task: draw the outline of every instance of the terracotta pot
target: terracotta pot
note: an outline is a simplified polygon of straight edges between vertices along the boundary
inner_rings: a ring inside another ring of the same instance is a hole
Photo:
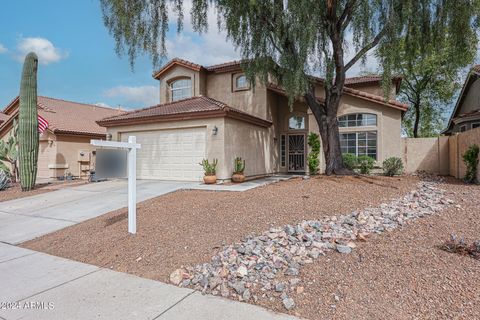
[[[234,182],[239,183],[241,183],[245,181],[245,175],[242,173],[234,173],[232,176],[231,180]]]
[[[215,184],[217,179],[216,175],[205,175],[203,178],[205,184]]]

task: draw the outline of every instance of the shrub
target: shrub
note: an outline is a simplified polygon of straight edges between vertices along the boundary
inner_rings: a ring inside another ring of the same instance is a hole
[[[359,156],[357,160],[359,169],[361,174],[370,174],[370,173],[374,166],[375,162],[375,161],[372,157],[364,155],[363,156]]]
[[[211,164],[208,159],[203,159],[201,163],[198,163],[202,166],[206,176],[213,175],[217,174],[216,173],[216,169],[218,162],[218,160],[214,158]]]
[[[383,171],[386,176],[390,176],[391,177],[395,175],[399,175],[403,173],[403,169],[404,169],[403,163],[401,159],[397,157],[390,157],[383,161]]]
[[[310,174],[314,175],[318,173],[320,161],[319,160],[320,148],[320,144],[319,135],[313,132],[309,134],[308,139],[308,145],[310,146],[311,150],[307,158],[308,165]]]
[[[463,161],[465,164],[467,168],[467,170],[466,174],[464,178],[465,182],[470,183],[477,183],[477,170],[479,159],[478,160],[479,152],[479,146],[475,144],[471,145],[463,155]]]
[[[358,159],[356,155],[349,153],[347,153],[342,155],[344,166],[348,169],[353,171],[357,166],[358,164]]]

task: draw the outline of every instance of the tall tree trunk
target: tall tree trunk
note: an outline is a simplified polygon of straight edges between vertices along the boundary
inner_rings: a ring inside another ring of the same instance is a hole
[[[326,164],[325,175],[340,174],[338,175],[352,174],[352,172],[344,167],[340,146],[339,137],[339,130],[337,116],[338,109],[340,102],[340,97],[333,95],[329,95],[331,99],[327,99],[321,104],[317,99],[314,92],[314,85],[304,97],[317,122],[322,143],[322,148],[325,158]]]
[[[418,138],[418,134],[420,119],[421,115],[420,108],[420,101],[418,100],[417,99],[413,105],[415,113],[415,116],[413,130],[413,136],[414,138]]]

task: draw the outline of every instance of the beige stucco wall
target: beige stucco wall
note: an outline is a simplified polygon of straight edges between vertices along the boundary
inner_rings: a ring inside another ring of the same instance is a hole
[[[449,137],[450,147],[450,174],[455,177],[460,178],[464,178],[466,171],[466,167],[463,161],[462,157],[465,152],[471,145],[476,144],[480,146],[480,127],[472,130],[456,134]],[[480,182],[480,171],[479,169],[477,178],[478,178]]]
[[[226,172],[222,172],[221,178],[226,180],[230,178],[234,168],[233,163],[236,156],[241,157],[245,160],[246,164],[245,174],[247,177],[260,176],[277,172],[278,152],[277,144],[274,140],[274,127],[266,128],[232,119],[225,118],[225,168]]]
[[[358,90],[374,94],[383,97],[384,93],[384,90],[381,83],[363,83],[365,84],[361,84],[347,85],[347,86],[352,88]],[[392,83],[390,90],[389,99],[394,99],[396,95],[395,90],[396,92],[395,84]]]
[[[94,162],[94,157],[91,152],[96,149],[90,143],[91,137],[65,136],[61,136],[57,136],[56,145],[56,152],[54,160],[50,162],[61,168],[63,164],[66,169],[60,168],[50,170],[54,172],[54,177],[60,176],[65,174],[65,172],[69,172],[75,176],[80,176],[79,155],[79,151],[86,151],[90,156],[91,162],[90,164],[93,168]],[[84,163],[83,169],[88,169],[88,163]],[[81,175],[85,178],[85,172]]]
[[[268,116],[267,110],[265,107],[267,103],[267,91],[266,87],[260,84],[260,81],[257,81],[256,86],[248,90],[234,91],[232,87],[233,83],[233,76],[237,73],[220,73],[216,74],[207,74],[206,79],[207,83],[206,88],[206,95],[211,98],[221,101],[232,107],[249,113],[263,119],[271,120]]]
[[[169,83],[177,79],[182,78],[187,78],[191,79],[192,89],[192,96],[196,96],[205,94],[204,90],[204,84],[201,83],[201,79],[204,78],[204,74],[200,75],[200,72],[195,71],[181,66],[175,65],[163,74],[160,79],[160,99],[159,103],[163,103],[170,102],[170,93],[168,89]]]
[[[440,136],[442,137],[424,138],[402,138],[403,160],[405,168],[405,172],[412,173],[420,170],[442,175],[449,175],[449,146],[448,137]]]

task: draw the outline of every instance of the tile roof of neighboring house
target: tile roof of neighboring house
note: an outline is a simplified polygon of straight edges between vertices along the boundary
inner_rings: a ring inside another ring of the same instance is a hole
[[[251,115],[238,109],[232,108],[221,102],[211,98],[203,96],[199,96],[190,98],[168,103],[156,105],[151,107],[132,111],[121,115],[109,117],[96,122],[103,126],[116,125],[122,123],[161,121],[162,120],[168,121],[189,119],[192,118],[202,118],[224,116],[246,121],[265,127],[270,126],[271,122]]]
[[[226,72],[230,71],[239,70],[243,60],[234,60],[236,61],[232,61],[214,65],[209,66],[205,67],[208,71],[213,72]]]
[[[397,109],[403,111],[407,111],[409,107],[408,105],[400,102],[396,100],[385,100],[385,98],[381,96],[376,95],[362,91],[354,89],[348,87],[344,87],[344,93],[351,96],[357,97],[377,103]],[[285,91],[279,86],[270,82],[267,86],[270,89],[283,94]]]
[[[39,96],[37,100],[38,113],[48,121],[49,125],[48,129],[55,134],[62,134],[85,135],[101,136],[106,134],[106,129],[98,125],[95,121],[108,117],[125,113],[123,111],[116,109],[81,103],[41,96]],[[18,97],[4,109],[10,113],[12,118],[18,113],[17,109],[13,109],[13,106],[17,105]],[[0,132],[7,124],[8,120],[0,126]]]
[[[478,109],[473,111],[461,114],[454,118],[455,119],[461,119],[468,118],[480,115],[480,109]]]
[[[8,120],[10,117],[9,115],[2,113],[0,113],[0,124]]]

